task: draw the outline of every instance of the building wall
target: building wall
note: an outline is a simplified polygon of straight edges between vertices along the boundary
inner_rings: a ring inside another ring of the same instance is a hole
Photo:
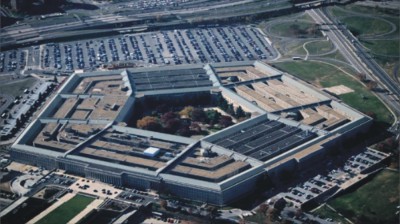
[[[186,186],[179,183],[176,183],[168,182],[164,184],[165,189],[172,194],[179,197],[196,201],[200,201],[206,203],[217,205],[223,205],[224,203],[223,197],[220,191],[212,191],[208,189],[204,189],[196,188],[193,186],[186,185]]]
[[[11,157],[13,161],[20,162],[26,164],[42,167],[43,167],[50,170],[58,168],[55,158],[37,154],[35,153],[30,153],[26,151],[12,150],[11,153]]]
[[[228,188],[223,190],[222,194],[223,200],[223,205],[225,205],[244,197],[254,192],[255,189],[258,181],[263,175],[265,172],[261,173],[259,173],[232,186]]]

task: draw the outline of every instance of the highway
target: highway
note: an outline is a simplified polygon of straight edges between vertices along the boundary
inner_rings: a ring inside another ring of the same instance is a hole
[[[241,1],[229,2],[224,2],[221,4],[192,8],[177,9],[173,10],[139,13],[132,11],[132,13],[128,13],[129,11],[115,14],[113,13],[91,16],[88,19],[59,24],[56,24],[39,27],[32,27],[23,23],[0,29],[0,40],[1,38],[0,46],[4,47],[15,44],[32,43],[36,41],[45,40],[50,37],[51,37],[56,33],[83,29],[84,30],[93,29],[97,26],[126,23],[133,23],[129,26],[143,26],[143,22],[150,19],[154,19],[158,17],[193,16],[201,16],[202,13],[209,13],[212,15],[225,8],[230,7],[241,7],[239,8],[253,10],[255,6],[260,7],[260,5],[256,5],[255,0],[239,0]],[[288,2],[288,0],[276,0],[272,2],[262,5],[267,10],[271,7],[276,7],[273,5],[277,5]],[[281,8],[273,8],[277,10]]]
[[[389,95],[383,92],[375,92],[391,109],[395,114],[396,118],[400,116],[400,104],[398,100],[400,95],[400,88],[395,81],[390,78],[388,74],[366,53],[361,43],[346,29],[335,20],[330,18],[330,16],[326,11],[326,9],[311,9],[306,12],[319,24],[328,24],[323,31],[336,46],[343,55],[356,70],[361,73],[366,74],[368,78],[374,80],[384,89],[386,89],[394,95]]]

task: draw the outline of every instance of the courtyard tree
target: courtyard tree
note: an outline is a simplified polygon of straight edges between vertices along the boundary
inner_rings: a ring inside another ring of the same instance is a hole
[[[221,116],[221,113],[217,112],[219,111],[213,110],[209,110],[205,112],[206,114],[207,119],[209,124],[212,125],[217,124]]]
[[[196,108],[191,112],[190,117],[192,120],[193,121],[202,122],[206,121],[206,117],[207,118],[205,113],[203,109],[199,108]]]
[[[180,116],[184,117],[189,118],[194,108],[195,107],[189,106],[187,106],[183,108],[179,113]]]
[[[188,126],[182,126],[177,132],[177,134],[183,136],[187,137],[191,135],[191,132]]]
[[[176,118],[172,118],[172,119],[167,120],[164,127],[166,131],[167,132],[172,134],[176,132],[180,127],[181,126],[181,122],[180,120]]]
[[[138,119],[136,126],[139,128],[147,130],[156,131],[160,131],[162,128],[161,124],[160,124],[158,119],[155,117],[150,116],[146,116],[139,120]]]
[[[165,126],[169,120],[175,119],[177,118],[177,114],[171,111],[164,113],[161,117],[160,119],[162,124]]]
[[[229,116],[222,115],[219,120],[219,125],[220,123],[221,127],[225,128],[228,127],[233,124],[232,120],[233,119]]]
[[[244,111],[240,105],[236,110],[236,113],[235,114],[237,118],[241,118],[246,116],[245,112]]]

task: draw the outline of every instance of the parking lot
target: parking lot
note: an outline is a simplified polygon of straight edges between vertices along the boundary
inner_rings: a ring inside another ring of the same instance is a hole
[[[70,186],[70,188],[74,191],[95,195],[101,198],[113,198],[117,197],[117,195],[121,193],[121,190],[116,188],[112,186],[95,180],[91,180],[84,178],[79,178],[75,183]]]
[[[12,51],[1,52],[0,55],[0,73],[7,72],[12,72],[17,71],[23,69],[26,65],[27,55],[27,51],[25,50],[10,50]]]
[[[155,202],[158,198],[158,196],[152,195],[147,192],[134,189],[128,189],[120,193],[117,197],[126,201],[128,201],[133,202],[139,204],[144,204],[144,205],[150,202]]]
[[[103,65],[118,61],[139,63],[145,66],[201,63],[226,62],[262,59],[266,59],[274,57],[274,51],[257,29],[250,27],[239,26],[235,27],[221,27],[188,29],[184,30],[164,31],[131,35],[122,35],[110,38],[97,39],[62,43],[54,43],[46,44],[41,53],[41,65],[43,69],[71,72],[76,69],[84,69],[88,70],[97,68]]]
[[[138,66],[174,65],[183,64],[208,63],[271,59],[276,57],[276,52],[257,28],[246,26],[222,26],[220,27],[206,27],[135,34],[128,34],[110,37],[60,43],[49,43],[44,45],[27,47],[16,50],[0,52],[0,73],[19,73],[22,69],[32,70],[42,69],[51,72],[62,72],[71,73],[78,69],[92,70],[118,62],[129,62],[134,63]]]
[[[12,138],[19,130],[26,127],[30,123],[32,119],[32,115],[44,101],[46,97],[50,94],[55,85],[54,83],[42,81],[38,81],[33,84],[31,88],[25,89],[23,95],[17,96],[13,102],[1,111],[0,126],[0,138],[4,140]]]
[[[281,193],[279,197],[283,197],[287,200],[292,201],[296,207],[300,207],[304,203],[312,199],[323,200],[325,197],[330,195],[341,189],[345,189],[354,184],[361,179],[366,177],[366,173],[371,172],[369,170],[386,159],[390,155],[371,149],[366,149],[366,150],[356,155],[351,156],[346,162],[344,166],[330,171],[327,175],[318,175],[308,180],[301,185],[291,188],[290,187],[288,192]]]

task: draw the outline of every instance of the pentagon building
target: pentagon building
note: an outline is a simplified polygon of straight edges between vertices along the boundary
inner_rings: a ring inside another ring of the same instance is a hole
[[[52,169],[62,169],[68,172],[120,186],[125,186],[140,189],[152,189],[173,194],[180,197],[217,205],[225,205],[252,192],[265,173],[271,176],[278,175],[281,170],[296,167],[304,167],[312,165],[313,160],[341,141],[367,129],[371,123],[371,119],[346,105],[331,98],[326,94],[291,76],[260,62],[241,62],[199,66],[194,65],[169,68],[141,68],[119,71],[107,71],[76,74],[71,76],[33,123],[25,130],[12,147],[12,158],[16,161]],[[241,106],[244,111],[251,113],[251,118],[200,139],[189,138],[128,127],[127,123],[135,112],[135,102],[151,96],[168,101],[170,97],[186,98],[198,93],[207,93],[211,95],[221,95],[235,107]]]

